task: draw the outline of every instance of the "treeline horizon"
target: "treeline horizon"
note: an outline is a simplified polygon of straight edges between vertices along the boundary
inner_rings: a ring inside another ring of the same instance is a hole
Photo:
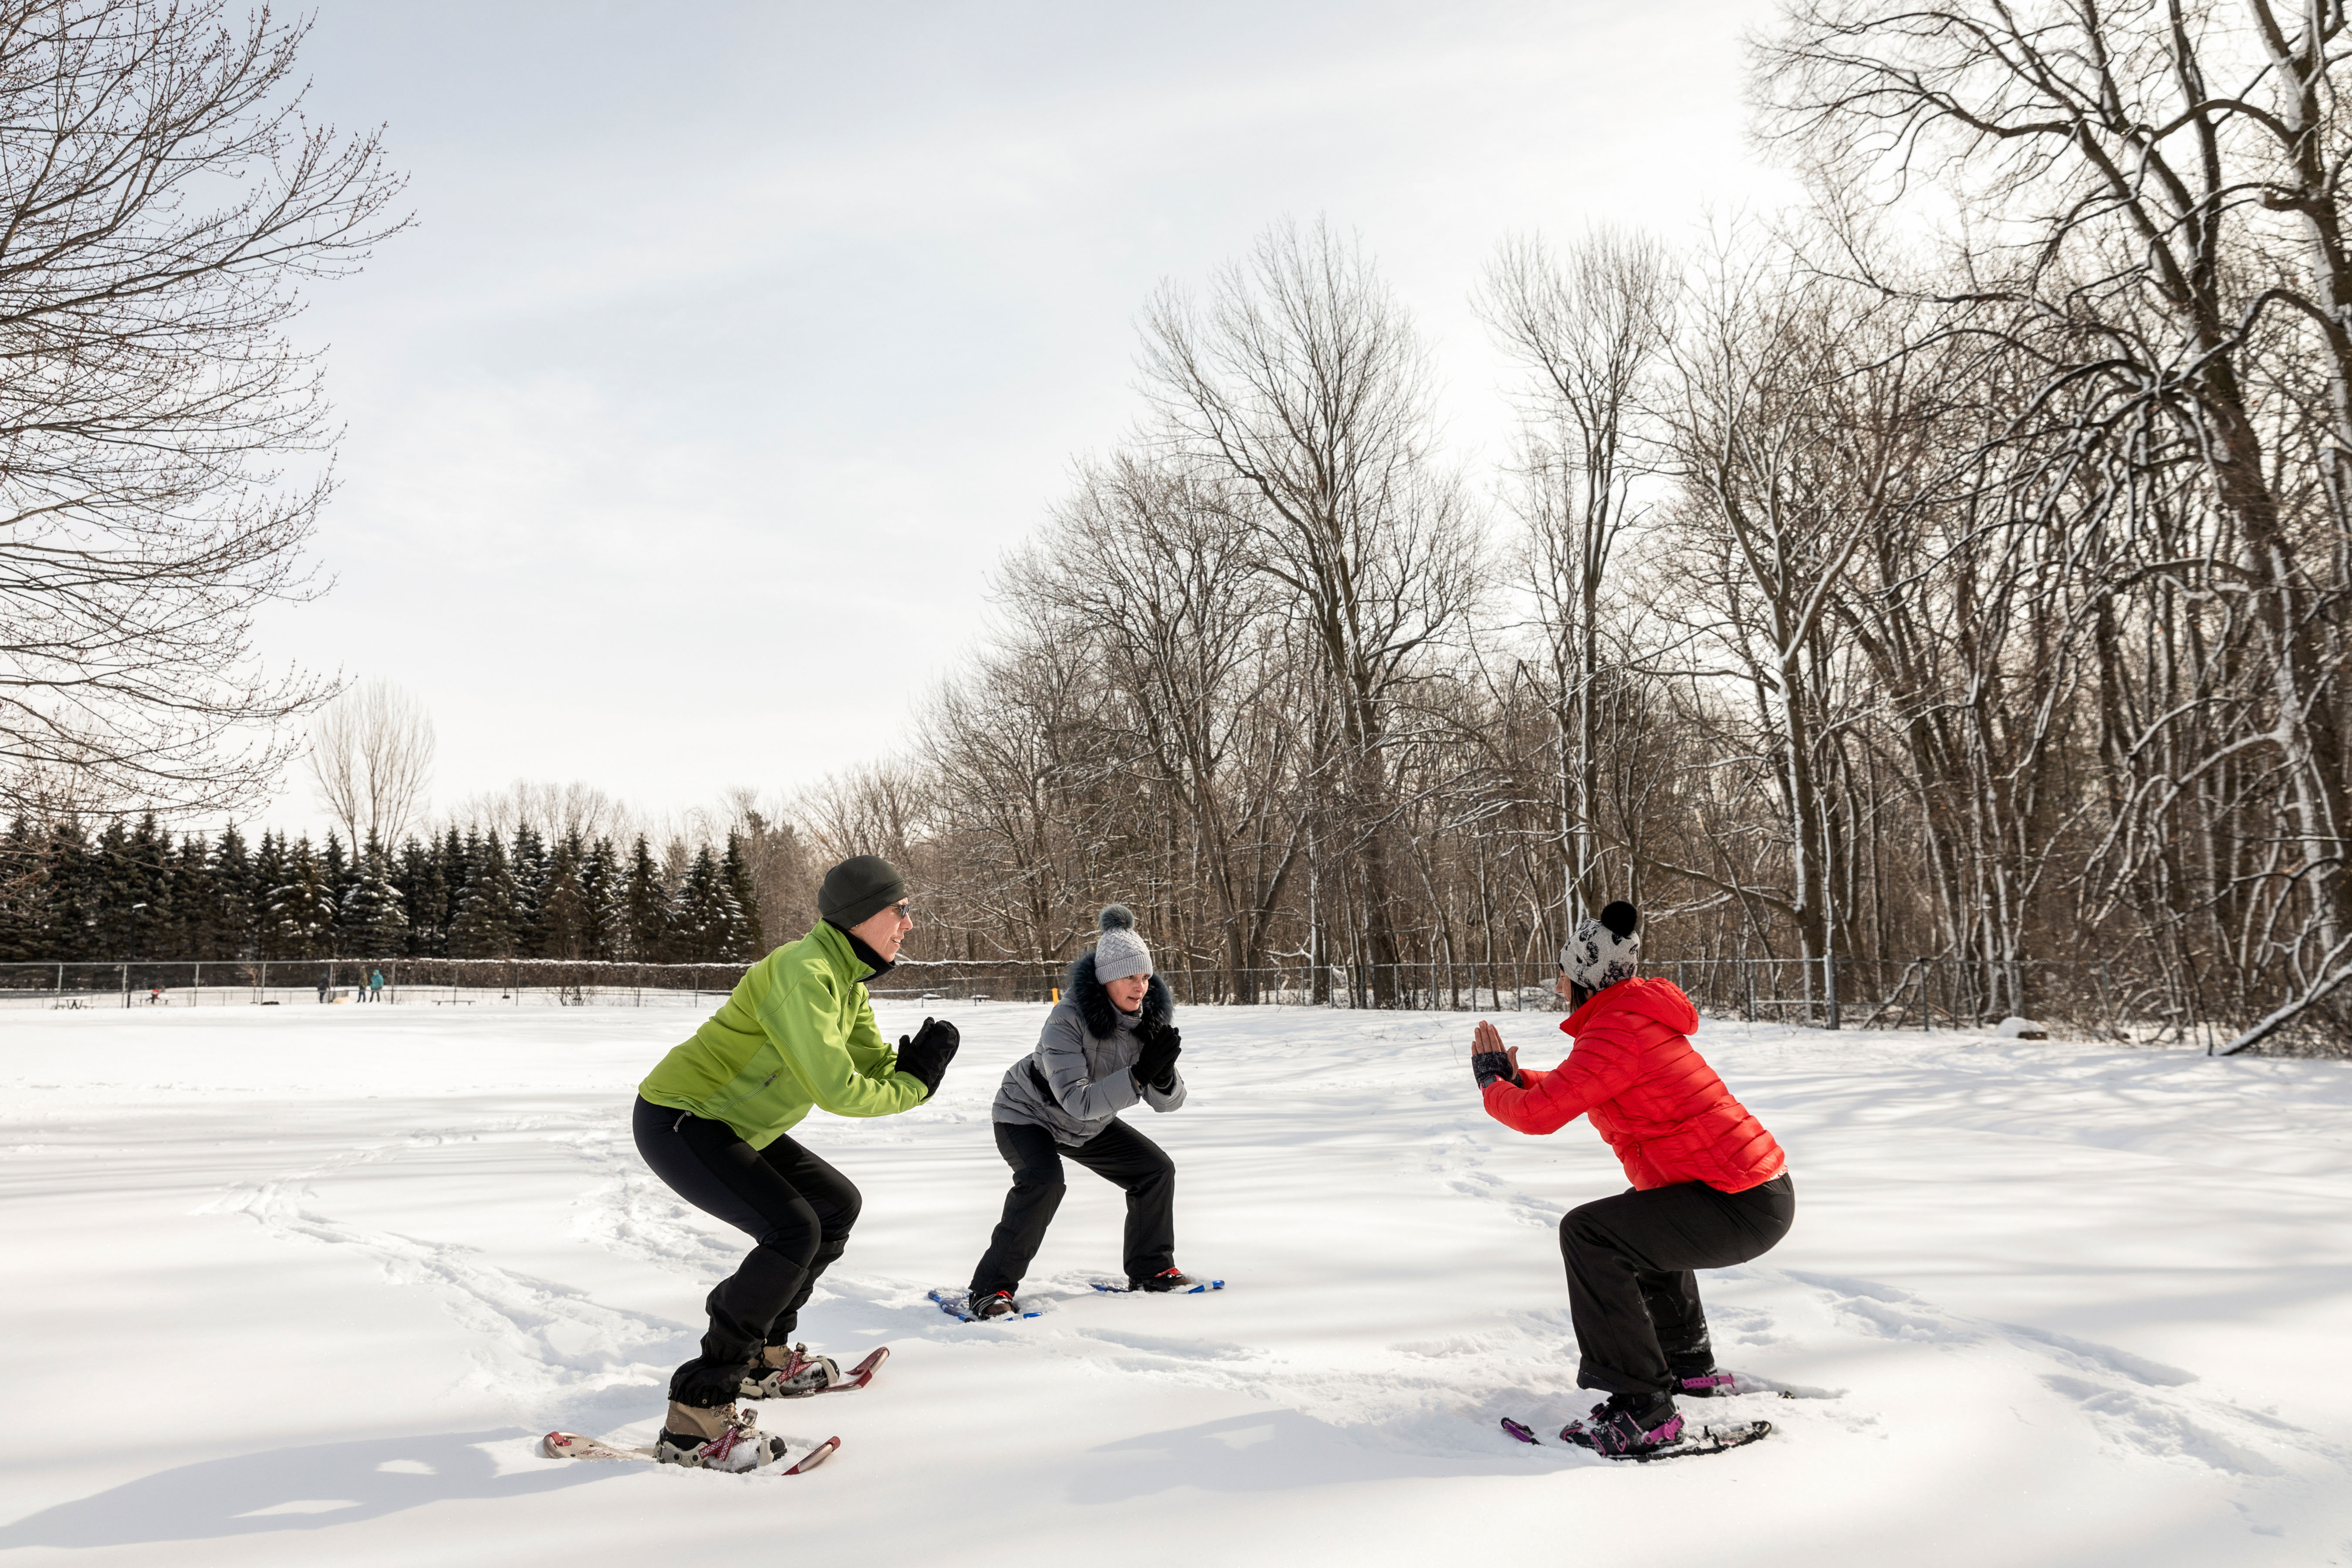
[[[673,838],[657,850],[642,832],[625,841],[519,824],[508,832],[454,825],[389,852],[371,837],[353,854],[332,829],[318,846],[308,837],[263,832],[251,846],[234,824],[214,835],[170,833],[150,814],[105,821],[94,833],[78,818],[15,819],[0,841],[0,962],[194,961],[424,958],[604,960],[650,963],[750,962],[769,952],[746,835],[730,830],[719,845]]]

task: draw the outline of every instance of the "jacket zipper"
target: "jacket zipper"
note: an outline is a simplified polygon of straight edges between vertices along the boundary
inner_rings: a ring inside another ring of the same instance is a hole
[[[713,1110],[709,1115],[708,1120],[723,1120],[723,1111],[761,1092],[772,1085],[781,1074],[781,1068],[772,1072],[753,1089],[746,1090]]]

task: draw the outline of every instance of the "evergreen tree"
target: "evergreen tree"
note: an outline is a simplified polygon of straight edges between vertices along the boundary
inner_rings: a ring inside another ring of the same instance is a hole
[[[173,941],[169,953],[202,961],[219,957],[217,895],[213,886],[207,847],[201,835],[185,835],[170,862],[170,898],[172,907]]]
[[[380,843],[372,834],[354,863],[350,891],[344,894],[338,910],[344,951],[352,956],[371,960],[398,955],[404,952],[408,923],[402,898]]]
[[[96,958],[97,857],[79,822],[68,820],[52,822],[47,830],[44,934],[47,957],[69,962]]]
[[[138,943],[135,957],[177,956],[179,918],[174,900],[173,865],[175,857],[173,840],[152,813],[145,813],[136,826],[131,837],[136,901],[146,906],[133,923]]]
[[[679,960],[688,962],[717,962],[727,958],[741,922],[742,911],[727,889],[719,861],[707,843],[698,849],[672,906],[672,943]]]
[[[424,845],[412,838],[402,848],[396,881],[409,922],[404,951],[412,956],[441,956],[446,953],[446,911],[447,897],[443,858],[438,844]]]
[[[669,955],[668,907],[667,891],[644,835],[637,836],[623,896],[627,957],[640,963],[667,962]]]
[[[244,841],[234,822],[229,824],[213,847],[210,858],[210,879],[217,912],[219,957],[238,960],[257,954],[255,918],[254,873]]]
[[[305,836],[284,857],[284,880],[267,895],[265,919],[282,954],[293,958],[331,957],[337,914],[326,866]]]
[[[614,958],[625,948],[626,912],[625,897],[626,879],[610,837],[600,837],[583,858],[580,879],[587,921],[585,952],[601,961]]]
[[[142,903],[140,874],[134,861],[130,830],[119,818],[108,822],[99,834],[90,858],[87,915],[90,927],[90,957],[110,962],[129,957],[132,940],[133,905]]]
[[[451,931],[451,956],[475,958],[514,956],[516,950],[517,894],[503,846],[495,834],[478,837],[468,834],[467,853],[470,872]]]
[[[356,853],[347,856],[336,832],[329,830],[320,863],[329,904],[336,916],[321,937],[317,956],[334,956],[346,951],[341,926],[341,911],[357,884]]]
[[[551,854],[540,913],[538,931],[539,956],[551,958],[578,958],[587,953],[592,925],[590,905],[581,882],[581,845],[576,830],[559,842]]]
[[[43,926],[47,870],[42,838],[20,814],[13,819],[5,838],[0,838],[0,962],[27,962],[46,957]]]
[[[515,952],[522,957],[545,956],[544,905],[548,891],[549,856],[539,833],[527,823],[520,823],[514,831],[509,864],[515,891]]]
[[[736,910],[735,921],[723,948],[721,957],[747,963],[758,961],[770,949],[764,935],[763,921],[740,835],[730,832],[720,868],[722,884]]]
[[[266,961],[291,956],[271,914],[272,901],[278,889],[288,880],[288,860],[283,840],[266,830],[258,843],[249,875],[251,938],[254,955]]]

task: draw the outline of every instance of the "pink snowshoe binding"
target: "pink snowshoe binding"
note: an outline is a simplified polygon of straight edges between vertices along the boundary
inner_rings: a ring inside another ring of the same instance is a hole
[[[1560,1440],[1613,1458],[1637,1458],[1666,1447],[1682,1439],[1685,1424],[1667,1395],[1619,1395],[1595,1405],[1586,1419],[1570,1422],[1559,1433]]]
[[[1677,1377],[1671,1394],[1677,1398],[1725,1397],[1769,1391],[1761,1384],[1729,1372],[1711,1371],[1707,1373]]]
[[[742,1380],[738,1397],[748,1400],[803,1397],[819,1394],[845,1380],[837,1363],[831,1356],[808,1356],[804,1343],[790,1346],[768,1346]]]

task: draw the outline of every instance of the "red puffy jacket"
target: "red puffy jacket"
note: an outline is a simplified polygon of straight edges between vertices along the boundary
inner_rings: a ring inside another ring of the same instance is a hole
[[[1567,1060],[1550,1072],[1521,1068],[1524,1089],[1502,1079],[1488,1083],[1484,1092],[1486,1110],[1496,1119],[1523,1133],[1548,1134],[1583,1114],[1612,1146],[1635,1188],[1644,1190],[1696,1180],[1728,1194],[1747,1190],[1781,1173],[1786,1155],[1769,1133],[1740,1105],[1685,1037],[1699,1022],[1693,1004],[1676,985],[1662,979],[1633,977],[1600,991],[1559,1026],[1575,1042]]]

